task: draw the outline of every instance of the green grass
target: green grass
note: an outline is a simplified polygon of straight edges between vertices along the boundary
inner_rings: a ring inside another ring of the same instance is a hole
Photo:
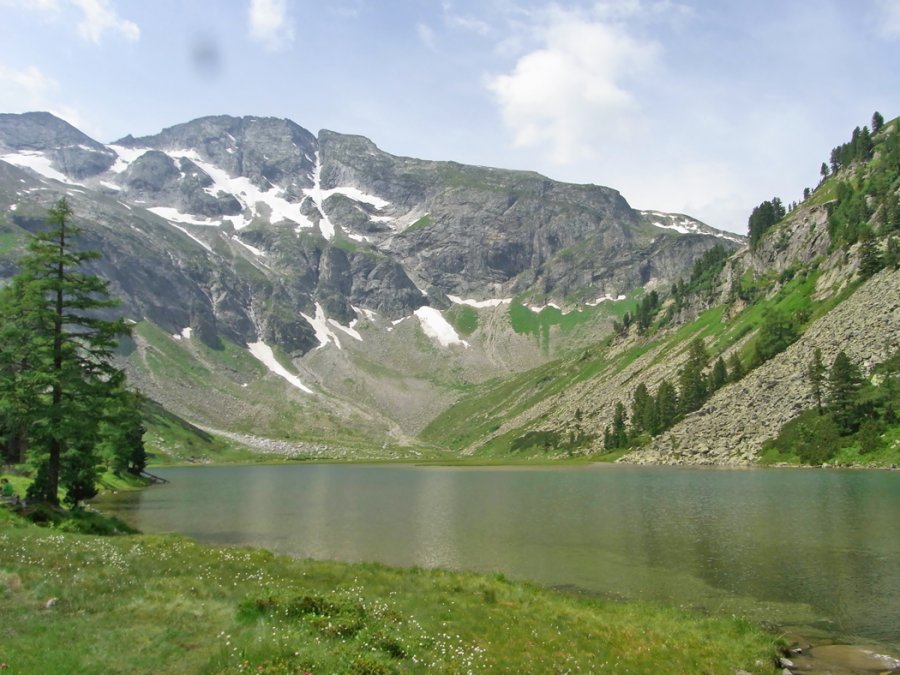
[[[414,222],[406,228],[405,232],[410,232],[422,229],[425,229],[429,227],[433,224],[433,220],[430,215],[425,215]]]
[[[10,252],[16,249],[24,240],[14,232],[4,232],[0,231],[0,254]]]
[[[471,306],[463,305],[454,305],[444,313],[445,317],[458,333],[464,336],[470,336],[477,328],[479,319],[477,310]]]
[[[171,412],[156,402],[148,400],[144,402],[142,411],[146,429],[144,440],[150,465],[207,462],[225,463],[246,462],[262,459],[259,452],[255,452],[199,428]]]
[[[695,673],[772,672],[776,640],[748,620],[732,617],[703,617],[678,609],[642,604],[623,604],[561,593],[495,576],[422,569],[392,569],[380,565],[301,561],[246,548],[211,548],[173,535],[97,537],[27,524],[0,508],[0,613],[4,617],[0,664],[11,672],[298,673],[403,673],[526,672]]]

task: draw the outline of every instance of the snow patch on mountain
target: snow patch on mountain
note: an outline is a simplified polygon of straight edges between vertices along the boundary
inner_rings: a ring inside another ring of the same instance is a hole
[[[561,307],[555,303],[552,302],[542,306],[532,305],[524,305],[531,311],[538,314],[548,307],[556,309],[561,311]]]
[[[243,241],[234,234],[231,239],[255,255],[259,257],[266,257],[266,252],[258,248],[248,244]]]
[[[113,165],[109,170],[114,173],[123,173],[130,165],[134,161],[150,150],[149,148],[131,148],[118,145],[108,145],[106,147],[113,151],[118,156]]]
[[[699,234],[712,235],[739,243],[743,243],[743,239],[737,235],[721,231],[703,224],[695,219],[685,215],[648,210],[640,212],[656,227],[673,230],[682,234]]]
[[[71,185],[82,185],[73,181],[62,173],[52,167],[52,161],[41,152],[33,151],[22,151],[17,153],[12,153],[0,156],[0,160],[19,167],[30,169],[44,177]]]
[[[323,348],[332,342],[339,350],[343,349],[340,341],[337,335],[333,329],[337,329],[352,338],[361,342],[364,340],[359,332],[354,329],[352,323],[349,327],[341,324],[337,321],[327,317],[321,304],[315,303],[316,314],[312,317],[302,312],[301,315],[314,329],[319,345],[317,349]]]
[[[446,296],[452,303],[466,305],[476,308],[481,308],[496,307],[500,305],[509,304],[512,302],[512,298],[495,299],[491,299],[480,301],[469,299],[463,299],[457,296],[451,295]]]
[[[313,394],[312,390],[303,384],[301,380],[295,375],[291,373],[277,361],[271,348],[262,341],[259,341],[248,345],[249,351],[255,358],[261,362],[273,373],[281,377],[287,381],[292,385],[306,393]]]
[[[363,339],[359,332],[354,329],[352,322],[349,327],[341,324],[334,319],[328,319],[329,324],[334,327],[345,333],[351,337],[361,342],[363,341]]]
[[[196,224],[208,226],[212,223],[206,222],[195,223],[189,220],[179,220],[168,217],[167,212],[172,211],[179,216],[184,216],[180,214],[174,209],[169,209],[165,207],[154,207],[147,210],[165,219],[167,223],[187,236],[212,254],[213,251],[211,246],[190,232],[190,231],[178,224],[178,222],[185,222],[189,224]]]
[[[149,207],[147,210],[171,222],[175,222],[201,226],[219,226],[219,221],[205,218],[201,219],[191,215],[182,213],[176,209],[171,207]]]
[[[437,341],[442,346],[447,347],[456,344],[460,344],[467,348],[469,347],[469,343],[461,339],[453,327],[443,316],[439,310],[427,306],[423,306],[416,310],[414,314],[418,319],[425,334],[432,339]]]
[[[627,296],[623,295],[614,296],[610,294],[605,294],[604,296],[600,297],[593,301],[585,303],[588,307],[594,307],[606,302],[618,301],[625,300]]]
[[[335,228],[325,211],[324,202],[332,195],[339,194],[357,202],[367,204],[378,210],[385,208],[390,202],[376,196],[365,193],[354,187],[344,186],[326,189],[321,188],[321,172],[322,168],[320,152],[316,151],[314,161],[314,168],[310,176],[313,182],[313,187],[304,189],[304,193],[315,205],[321,216],[319,223],[319,228],[323,236],[330,241],[335,238]],[[368,216],[374,222],[389,222],[394,218],[387,216]],[[370,241],[358,235],[349,234],[350,238],[359,241]]]
[[[303,191],[314,203],[321,216],[319,223],[319,227],[322,234],[329,241],[333,240],[335,235],[335,228],[328,218],[324,211],[323,202],[326,197],[323,197],[321,187],[321,160],[319,152],[316,152],[314,169],[312,175],[313,187]]]

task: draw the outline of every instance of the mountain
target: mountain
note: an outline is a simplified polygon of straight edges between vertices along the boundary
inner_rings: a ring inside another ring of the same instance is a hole
[[[831,166],[817,187],[808,189],[804,201],[785,209],[778,199],[763,203],[761,211],[777,214],[762,226],[758,239],[733,252],[711,250],[698,261],[693,270],[654,303],[645,302],[606,339],[505,380],[485,383],[430,422],[421,437],[465,455],[534,457],[601,456],[635,463],[741,465],[770,462],[900,465],[900,430],[896,413],[900,403],[900,120],[895,119],[870,135],[857,127],[850,142],[833,150]],[[827,370],[842,352],[860,375],[848,422],[836,423],[828,401],[833,382],[826,377],[823,409],[819,409],[808,371],[817,351]]]
[[[685,215],[633,210],[618,192],[606,187],[560,183],[537,174],[393,156],[363,137],[322,131],[316,136],[289,120],[251,117],[207,117],[169,128],[156,135],[101,144],[49,113],[0,114],[0,275],[11,276],[26,233],[41,228],[48,206],[65,194],[85,232],[83,246],[103,252],[94,269],[108,279],[125,315],[136,323],[133,341],[122,349],[132,379],[146,394],[193,421],[230,432],[363,446],[407,441],[474,384],[520,371],[608,334],[615,318],[634,305],[638,294],[668,287],[689,272],[696,260],[715,245],[735,250],[744,239],[709,227]]]

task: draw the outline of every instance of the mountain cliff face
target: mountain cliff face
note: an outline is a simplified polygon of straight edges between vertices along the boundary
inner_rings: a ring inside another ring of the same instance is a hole
[[[12,274],[23,234],[41,227],[48,206],[66,194],[86,232],[83,245],[104,253],[95,269],[109,279],[129,319],[150,322],[168,334],[221,351],[225,342],[251,351],[270,370],[293,369],[325,399],[338,401],[365,416],[385,417],[385,426],[401,434],[420,428],[467,383],[505,374],[547,359],[547,349],[510,326],[509,307],[520,304],[581,309],[640,289],[665,288],[689,271],[695,260],[716,243],[735,249],[743,240],[682,215],[634,211],[617,191],[605,187],[558,183],[537,174],[399,157],[381,151],[369,139],[322,130],[317,137],[289,120],[218,116],[195,120],[140,139],[129,136],[105,146],[48,113],[0,115],[1,274]],[[228,424],[229,417],[199,399],[191,386],[147,375],[145,357],[143,385],[149,393],[214,424]],[[148,342],[138,336],[135,347],[146,357]],[[596,324],[601,334],[612,321]]]
[[[895,120],[875,134],[873,147],[861,148],[760,236],[758,240],[731,253],[713,251],[680,283],[645,312],[644,321],[622,321],[613,336],[566,357],[496,384],[487,383],[431,422],[423,431],[424,439],[448,445],[461,454],[559,457],[613,453],[623,461],[636,463],[746,465],[760,460],[765,445],[770,461],[798,461],[790,446],[770,446],[789,424],[803,424],[823,415],[810,385],[809,365],[816,350],[829,368],[841,351],[858,367],[868,389],[857,409],[860,429],[869,424],[868,446],[883,454],[873,459],[853,432],[830,438],[837,462],[896,462],[898,451],[896,417],[890,395],[873,393],[878,386],[889,391],[899,376],[892,370],[900,352],[900,271],[897,267],[900,217],[900,121]],[[667,216],[670,225],[688,226],[676,217]],[[795,433],[810,438],[810,426]],[[722,358],[717,380],[714,362]],[[662,397],[664,381],[671,395]],[[644,218],[662,218],[649,211]],[[621,436],[612,437],[618,423]]]

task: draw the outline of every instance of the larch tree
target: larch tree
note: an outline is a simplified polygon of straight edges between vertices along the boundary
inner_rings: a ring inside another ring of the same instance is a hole
[[[110,395],[123,385],[124,374],[111,363],[119,337],[129,332],[123,319],[103,319],[103,312],[118,304],[109,297],[107,281],[81,270],[83,264],[100,256],[98,252],[74,250],[72,241],[82,231],[71,222],[72,209],[64,197],[48,211],[48,229],[32,236],[26,254],[19,260],[20,270],[3,294],[4,310],[2,332],[11,341],[3,345],[13,366],[3,368],[0,389],[15,428],[27,430],[28,459],[37,469],[28,497],[57,505],[60,484],[67,489],[67,501],[72,504],[95,494],[94,484],[98,473],[97,443],[99,430]]]

